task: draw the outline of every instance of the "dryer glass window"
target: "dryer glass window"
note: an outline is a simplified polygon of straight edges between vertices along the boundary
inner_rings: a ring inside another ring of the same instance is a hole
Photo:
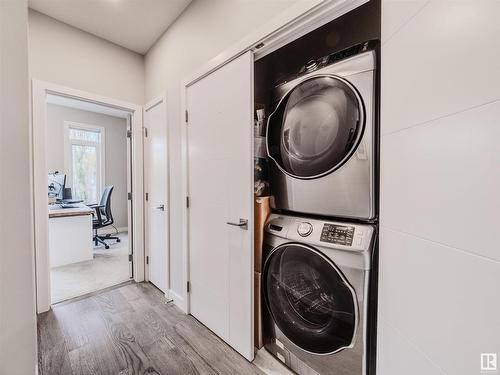
[[[296,244],[287,244],[279,247],[272,252],[265,265],[264,274],[264,297],[275,322],[282,332],[294,343],[301,348],[313,353],[324,354],[336,352],[350,345],[354,337],[357,319],[357,310],[356,297],[354,291],[334,264],[318,251],[307,246]]]
[[[287,94],[269,120],[268,143],[270,155],[283,171],[294,177],[306,179],[319,177],[330,173],[344,164],[350,157],[358,145],[362,135],[364,123],[363,105],[357,93],[350,83],[340,78],[332,76],[320,76],[307,79],[298,85]]]

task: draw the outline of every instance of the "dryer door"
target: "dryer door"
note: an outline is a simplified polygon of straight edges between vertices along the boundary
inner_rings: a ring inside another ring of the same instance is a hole
[[[263,293],[266,304],[276,324],[286,337],[296,345],[306,351],[317,354],[329,354],[337,352],[352,345],[356,333],[358,318],[358,312],[356,296],[354,290],[334,263],[316,249],[305,245],[294,243],[288,243],[276,247],[271,253],[266,260],[263,273]]]
[[[353,85],[343,78],[331,75],[314,76],[304,80],[288,92],[281,100],[276,109],[269,117],[267,131],[267,148],[269,156],[283,172],[293,177],[301,179],[312,179],[321,177],[328,174],[341,167],[353,154],[360,142],[363,132],[365,119],[363,103],[359,94]]]

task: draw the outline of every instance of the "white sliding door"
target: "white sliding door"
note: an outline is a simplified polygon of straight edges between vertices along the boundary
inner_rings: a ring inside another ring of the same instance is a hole
[[[249,360],[253,360],[253,234],[253,159],[252,155],[253,103],[253,55],[248,52],[187,87],[186,100],[188,111],[187,133],[188,137],[189,239],[190,301],[190,312],[194,316]]]

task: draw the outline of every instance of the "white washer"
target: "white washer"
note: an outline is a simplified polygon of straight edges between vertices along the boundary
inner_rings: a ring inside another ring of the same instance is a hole
[[[268,119],[266,139],[268,156],[272,160],[270,173],[272,193],[275,197],[276,208],[301,213],[369,220],[376,217],[375,196],[376,146],[375,79],[376,55],[368,42],[312,62],[304,67],[302,75],[277,87],[272,94],[277,105]]]
[[[262,275],[262,293],[264,301],[264,337],[266,349],[300,375],[334,374],[339,375],[367,375],[367,322],[369,279],[372,251],[375,234],[375,226],[337,222],[313,220],[304,218],[272,214],[266,228],[264,240],[264,265]]]

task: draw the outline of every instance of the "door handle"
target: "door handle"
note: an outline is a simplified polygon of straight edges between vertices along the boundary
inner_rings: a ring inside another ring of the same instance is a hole
[[[163,211],[165,210],[165,208],[164,204],[162,204],[160,205],[155,207],[155,208],[160,210]]]
[[[229,225],[235,226],[239,227],[244,230],[248,230],[248,220],[246,219],[241,219],[240,217],[239,222],[240,223],[228,222],[226,223]]]

